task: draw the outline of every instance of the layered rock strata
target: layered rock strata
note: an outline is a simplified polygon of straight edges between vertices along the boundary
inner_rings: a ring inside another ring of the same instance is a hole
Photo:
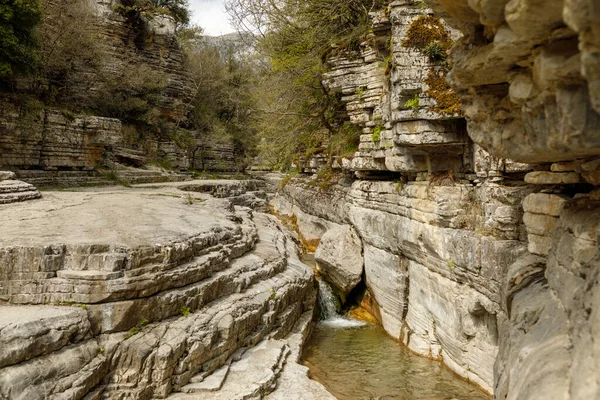
[[[226,171],[238,171],[238,166],[235,157],[235,150],[231,141],[211,142],[197,135],[197,148],[193,150],[180,148],[173,141],[152,139],[146,142],[144,149],[129,143],[120,120],[48,109],[28,110],[7,98],[0,97],[0,166],[17,172],[19,176],[41,186],[91,184],[103,181],[103,174],[99,169],[114,170],[119,179],[133,183],[158,182],[178,179],[150,169],[147,165],[161,161],[175,168]],[[139,168],[145,167],[146,171]]]
[[[504,187],[489,183],[479,188],[467,183],[448,186],[435,186],[425,182],[409,182],[399,188],[399,183],[386,181],[357,181],[350,187],[337,186],[327,202],[326,194],[289,184],[273,203],[280,214],[297,216],[300,233],[306,225],[330,226],[328,232],[333,232],[346,225],[351,225],[361,238],[355,251],[363,247],[365,282],[370,296],[374,301],[374,312],[388,333],[403,342],[418,353],[442,360],[457,372],[492,392],[495,356],[498,350],[498,329],[496,318],[502,312],[504,275],[510,265],[526,252],[527,246],[521,239],[525,236],[519,203],[532,191],[526,187]],[[333,201],[343,201],[347,206],[343,212],[326,218]],[[314,196],[320,198],[319,202],[304,202]],[[295,213],[302,203],[303,213]],[[335,285],[339,285],[336,279],[328,279]]]
[[[598,90],[598,57],[599,41],[597,4],[593,1],[574,1],[552,0],[543,3],[525,0],[499,1],[431,0],[429,4],[452,25],[461,30],[464,35],[452,50],[452,69],[448,80],[459,93],[469,126],[469,134],[474,141],[496,156],[530,163],[537,162],[541,163],[579,159],[597,155],[600,146]]]
[[[176,393],[201,392],[195,385],[213,390],[215,398],[237,398],[228,395],[229,385],[242,386],[253,396],[262,397],[279,387],[278,381],[291,350],[296,352],[306,335],[307,324],[312,318],[315,296],[313,271],[299,261],[294,243],[274,218],[208,195],[186,191],[167,185],[162,187],[70,192],[47,192],[42,201],[0,207],[3,219],[0,249],[0,344],[3,350],[0,356],[0,397],[8,399],[67,398],[125,398],[129,399],[166,398]],[[304,373],[302,383],[326,397],[326,392],[320,385],[310,382]],[[242,366],[248,363],[270,375],[265,381],[257,371],[245,371]],[[225,384],[214,386],[220,375]]]

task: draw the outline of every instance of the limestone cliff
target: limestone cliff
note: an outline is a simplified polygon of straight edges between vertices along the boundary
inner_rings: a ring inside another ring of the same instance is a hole
[[[167,165],[176,169],[191,169],[215,171],[235,171],[239,169],[232,139],[225,137],[217,141],[208,138],[188,125],[188,115],[194,91],[194,83],[184,64],[184,54],[177,38],[174,21],[170,17],[158,15],[145,19],[142,27],[136,26],[115,10],[116,0],[88,0],[89,6],[83,11],[91,16],[81,23],[90,23],[87,29],[93,33],[97,46],[93,68],[88,65],[77,65],[72,73],[70,85],[63,89],[73,104],[63,108],[60,103],[50,108],[41,103],[26,100],[26,93],[0,95],[0,167],[16,171],[23,178],[37,180],[44,184],[97,183],[101,176],[92,172],[99,167],[121,169],[121,165],[140,167],[151,163]],[[94,100],[100,109],[110,107],[106,104],[114,101],[107,94],[111,86],[129,84],[126,80],[145,72],[161,78],[161,87],[157,102],[157,111],[163,120],[187,128],[186,133],[191,139],[185,143],[170,136],[148,131],[143,140],[119,119],[91,115],[85,108]],[[163,174],[150,173],[133,180],[146,181],[176,179]],[[50,11],[63,3],[58,0],[46,2]],[[69,177],[58,176],[55,171],[72,171]],[[130,180],[127,171],[121,171],[124,180]],[[80,113],[69,111],[73,108],[87,112]]]
[[[272,204],[280,214],[293,216],[305,241],[314,241],[347,224],[360,235],[367,293],[363,303],[378,317],[387,332],[421,354],[442,360],[452,369],[502,399],[587,399],[600,397],[597,333],[600,215],[599,183],[600,145],[597,75],[598,11],[594,1],[501,1],[431,0],[431,10],[421,1],[393,1],[385,11],[373,14],[374,28],[363,44],[360,57],[339,55],[329,59],[330,71],[323,77],[328,89],[342,92],[351,121],[363,128],[360,148],[353,158],[339,161],[346,178],[326,192],[312,186],[310,178],[298,177],[286,184]],[[322,262],[323,275],[339,286],[342,266]],[[426,43],[413,42],[411,35],[418,29]],[[453,42],[450,58],[446,58],[443,43]],[[331,252],[329,241],[321,251]]]

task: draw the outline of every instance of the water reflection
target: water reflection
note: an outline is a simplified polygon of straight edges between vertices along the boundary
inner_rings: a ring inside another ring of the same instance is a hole
[[[408,349],[392,340],[381,328],[370,325],[365,327],[348,329],[338,329],[319,324],[315,328],[312,336],[304,351],[304,364],[310,368],[312,378],[323,384],[333,395],[342,400],[358,399],[431,400],[451,399],[464,400],[490,400],[484,392],[457,377],[440,363],[412,354]]]

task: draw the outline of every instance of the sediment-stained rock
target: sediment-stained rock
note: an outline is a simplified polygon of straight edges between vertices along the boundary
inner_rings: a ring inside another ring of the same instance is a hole
[[[381,181],[356,181],[346,196],[349,221],[364,243],[365,284],[376,305],[376,312],[383,326],[390,335],[405,342],[409,347],[420,354],[441,359],[453,370],[491,392],[494,385],[493,368],[498,348],[498,319],[503,313],[502,288],[506,271],[526,250],[526,244],[519,240],[524,230],[520,203],[532,190],[524,186],[505,187],[490,183],[477,188],[469,184],[438,185],[425,182],[408,182],[400,187],[398,183]],[[282,195],[288,197],[299,192],[299,184],[295,191],[284,191]],[[308,197],[311,189],[305,187],[303,197]],[[312,208],[327,209],[326,205],[318,204]],[[277,205],[283,202],[277,198],[272,204]]]

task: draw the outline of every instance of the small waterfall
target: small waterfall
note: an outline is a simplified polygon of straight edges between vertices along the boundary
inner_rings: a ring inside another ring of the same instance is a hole
[[[366,325],[366,322],[344,317],[338,314],[337,309],[337,302],[334,294],[330,286],[324,280],[318,279],[319,291],[318,301],[322,317],[321,324],[337,328],[343,328],[358,327]]]
[[[323,320],[333,319],[339,316],[337,312],[337,303],[335,297],[331,288],[327,283],[322,280],[318,280],[319,290],[319,295],[318,300]]]

